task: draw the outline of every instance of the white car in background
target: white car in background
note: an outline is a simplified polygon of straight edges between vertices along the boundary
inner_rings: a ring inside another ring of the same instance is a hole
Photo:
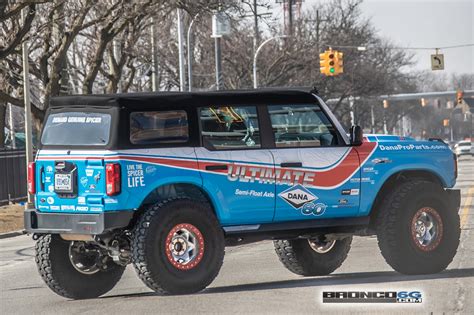
[[[455,154],[459,157],[459,156],[464,155],[474,155],[474,148],[472,145],[471,141],[467,140],[462,140],[464,141],[459,141],[459,142],[455,144],[454,149]]]

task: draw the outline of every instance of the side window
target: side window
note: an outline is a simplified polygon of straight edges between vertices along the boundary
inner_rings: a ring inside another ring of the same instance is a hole
[[[189,136],[187,115],[185,111],[179,110],[174,111],[160,111],[132,112],[130,115],[130,140],[132,144],[157,144],[180,143],[184,143],[188,141]]]
[[[220,107],[208,107],[200,109],[200,116],[203,142],[206,147],[217,150],[259,148],[261,147],[259,127],[257,114],[257,110],[255,106],[222,106]]]
[[[337,134],[333,126],[319,106],[312,104],[306,105],[272,105],[268,106],[270,116],[276,145],[276,147],[313,147],[337,145]]]

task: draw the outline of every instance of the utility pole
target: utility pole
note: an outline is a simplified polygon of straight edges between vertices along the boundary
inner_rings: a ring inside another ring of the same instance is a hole
[[[155,92],[159,90],[158,83],[158,54],[156,44],[156,30],[155,19],[151,17],[151,32],[152,64],[152,91]]]
[[[254,0],[253,2],[254,20],[254,31],[253,50],[254,55],[258,46],[259,40],[259,34],[258,17],[259,19],[258,13],[258,9],[257,0]]]
[[[216,90],[220,90],[223,86],[222,81],[222,70],[221,47],[221,39],[222,37],[231,33],[230,21],[228,17],[224,12],[220,11],[216,11],[213,15],[212,20],[212,33],[211,37],[215,38],[215,64],[216,86]]]
[[[293,28],[293,0],[288,0],[289,5],[288,6],[288,35],[291,36],[292,36]]]
[[[25,136],[26,158],[26,169],[28,169],[29,163],[33,161],[32,131],[31,103],[30,98],[30,89],[29,72],[28,49],[27,40],[24,40],[22,44],[22,59],[23,75],[24,91],[25,129]],[[26,208],[32,207],[33,198],[31,194],[28,193],[28,197],[27,201]],[[23,21],[25,20],[28,8],[26,8],[21,11],[21,17]]]
[[[319,10],[316,10],[316,50],[319,55],[320,49],[319,43],[320,41],[320,36],[319,31],[320,25]]]
[[[177,9],[178,29],[178,42],[179,64],[179,73],[180,87],[180,91],[184,91],[185,89],[185,80],[184,59],[184,41],[183,36],[184,38],[183,31],[182,14],[181,9]]]
[[[221,47],[221,40],[222,36],[228,34],[230,27],[229,25],[226,25],[226,21],[223,12],[218,11],[213,14],[212,20],[212,33],[211,37],[213,37],[215,41],[215,70],[216,86],[216,90],[220,90],[222,87],[222,70]]]

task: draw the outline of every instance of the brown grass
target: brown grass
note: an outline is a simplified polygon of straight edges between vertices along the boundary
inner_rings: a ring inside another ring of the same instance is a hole
[[[0,233],[2,233],[20,230],[24,229],[23,216],[24,206],[17,204],[2,206],[0,208]]]

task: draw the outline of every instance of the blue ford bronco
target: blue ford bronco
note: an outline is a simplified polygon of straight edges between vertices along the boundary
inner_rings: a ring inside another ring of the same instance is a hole
[[[284,266],[292,272],[304,276],[328,275],[340,267],[348,254],[353,236],[376,235],[381,252],[388,264],[402,274],[429,274],[444,270],[455,256],[460,236],[459,216],[460,192],[454,189],[457,173],[456,157],[445,143],[438,140],[416,141],[412,138],[386,135],[363,135],[360,127],[353,126],[348,135],[319,95],[311,92],[291,90],[255,90],[195,93],[157,93],[54,97],[48,110],[41,137],[41,147],[28,169],[29,192],[35,195],[35,207],[25,211],[25,226],[36,242],[36,262],[41,277],[54,292],[64,297],[76,299],[93,298],[110,291],[120,279],[127,264],[132,263],[140,279],[152,290],[166,294],[183,294],[197,292],[207,287],[217,275],[223,262],[225,247],[265,240],[273,240],[276,253]]]

